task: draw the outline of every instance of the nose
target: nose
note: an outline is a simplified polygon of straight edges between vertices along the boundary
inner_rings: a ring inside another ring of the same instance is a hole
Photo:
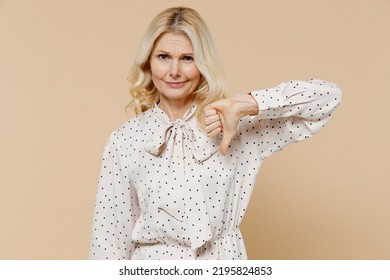
[[[181,75],[180,64],[178,59],[172,59],[171,64],[170,72],[170,76],[174,78],[176,77],[180,77]]]

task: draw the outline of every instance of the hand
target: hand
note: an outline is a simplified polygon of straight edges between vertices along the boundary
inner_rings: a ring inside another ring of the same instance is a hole
[[[219,100],[208,105],[204,110],[205,120],[205,127],[208,137],[214,137],[223,131],[223,136],[221,144],[221,153],[225,155],[230,144],[235,135],[236,135],[239,121],[243,116],[258,114],[258,105],[254,98],[249,94],[244,95],[242,94],[237,94],[231,97]]]

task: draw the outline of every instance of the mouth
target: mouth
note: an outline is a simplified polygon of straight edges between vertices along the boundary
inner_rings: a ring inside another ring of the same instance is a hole
[[[174,88],[180,88],[184,86],[187,82],[188,81],[185,81],[181,82],[165,82],[169,87]]]

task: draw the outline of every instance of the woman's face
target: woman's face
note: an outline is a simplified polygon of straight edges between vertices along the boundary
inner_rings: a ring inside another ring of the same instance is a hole
[[[156,42],[150,58],[150,64],[153,83],[160,93],[160,101],[192,101],[193,97],[192,94],[196,89],[199,84],[201,76],[199,71],[194,61],[194,57],[192,45],[189,39],[184,34],[176,33],[164,33]]]

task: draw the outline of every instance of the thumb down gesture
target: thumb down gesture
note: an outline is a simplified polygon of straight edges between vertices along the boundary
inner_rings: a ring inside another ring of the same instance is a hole
[[[223,136],[220,147],[222,155],[226,155],[228,148],[238,129],[238,124],[241,118],[248,115],[257,115],[259,110],[256,100],[249,94],[236,94],[231,97],[219,100],[208,105],[206,107],[204,111],[205,129],[208,137],[215,137],[221,132],[223,132]]]

